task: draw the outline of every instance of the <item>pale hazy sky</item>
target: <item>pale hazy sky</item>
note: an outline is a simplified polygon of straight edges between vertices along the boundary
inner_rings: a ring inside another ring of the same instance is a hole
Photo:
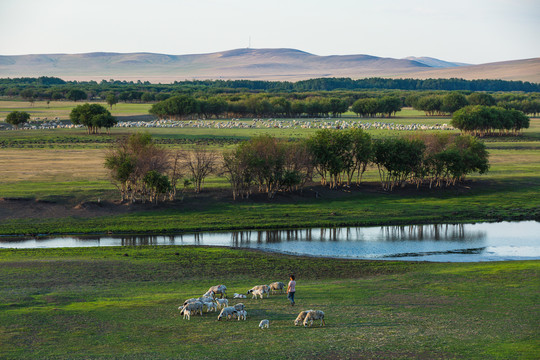
[[[540,57],[540,0],[412,0],[408,1],[386,0],[145,0],[0,0],[0,55],[11,55],[49,53],[120,52],[150,52],[172,54],[186,54],[205,53],[247,47],[250,35],[252,48],[294,48],[320,55],[343,54],[366,54],[385,57],[428,56],[450,61],[480,63]]]

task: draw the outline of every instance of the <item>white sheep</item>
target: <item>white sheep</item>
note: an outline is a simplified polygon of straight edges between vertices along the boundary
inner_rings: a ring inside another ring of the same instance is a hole
[[[252,299],[256,299],[258,295],[259,297],[260,295],[260,299],[264,299],[263,298],[264,293],[262,289],[259,289],[255,290],[250,290],[250,291],[252,295]]]
[[[228,299],[216,299],[217,303],[217,307],[220,308],[224,308],[228,306]]]
[[[215,298],[215,292],[211,290],[207,291],[202,297],[209,297],[213,299]]]
[[[240,311],[245,309],[245,307],[243,303],[237,303],[239,304],[235,304],[234,307],[237,311]]]
[[[312,326],[314,320],[321,320],[321,326],[325,326],[324,316],[324,312],[319,310],[311,310],[313,311],[309,311],[305,318],[303,323],[304,327],[307,327],[309,322],[309,326]]]
[[[246,298],[246,296],[247,295],[243,294],[234,293],[234,297],[232,298],[239,299],[237,298],[244,299]]]
[[[265,320],[261,320],[261,322],[259,324],[259,328],[261,329],[265,328],[263,327],[269,328],[269,320],[267,319],[263,319]]]
[[[274,282],[269,285],[269,287],[272,292],[276,291],[280,291],[280,294],[284,292],[285,286],[286,285],[282,282]]]
[[[211,291],[215,293],[213,294],[220,294],[220,298],[226,297],[226,293],[227,287],[224,285],[215,285],[217,286],[213,286],[207,291],[209,292]]]
[[[256,285],[258,286],[254,286],[252,289],[248,290],[247,294],[249,294],[256,290],[261,290],[263,294],[267,294],[269,297],[270,291],[270,287],[267,285]]]
[[[207,308],[207,312],[213,311],[217,311],[217,303],[213,302],[205,302],[204,304]]]
[[[186,319],[190,320],[191,312],[191,310],[187,309],[183,309],[181,312],[182,315],[183,313],[183,319],[184,319],[188,318]]]
[[[303,323],[304,320],[309,312],[314,311],[312,310],[308,310],[300,312],[298,316],[297,317],[294,322],[295,326],[297,326]]]
[[[235,316],[237,312],[235,308],[233,307],[226,307],[224,308],[223,308],[219,315],[217,320],[219,321],[223,318],[225,317],[227,320],[231,319]]]
[[[190,315],[196,314],[198,311],[202,316],[203,304],[202,302],[191,302],[187,304],[179,307],[180,311],[180,313],[182,316],[185,310],[189,310],[190,311]]]
[[[247,311],[243,310],[239,310],[241,311],[237,311],[237,318],[239,321],[243,319],[245,321],[247,317]]]

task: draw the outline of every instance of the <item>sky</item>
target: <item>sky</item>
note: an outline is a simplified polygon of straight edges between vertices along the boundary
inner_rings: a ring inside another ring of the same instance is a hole
[[[403,58],[409,56],[428,56],[444,60],[474,64],[540,57],[540,0],[272,0],[50,0],[0,0],[0,55],[105,52],[151,52],[177,55],[207,53],[246,47],[259,48],[293,48],[319,55],[367,54],[382,57]]]

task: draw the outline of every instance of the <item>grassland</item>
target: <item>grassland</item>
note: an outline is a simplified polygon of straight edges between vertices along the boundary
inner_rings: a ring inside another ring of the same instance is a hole
[[[305,258],[238,250],[164,246],[147,247],[28,250],[0,250],[0,357],[6,359],[58,358],[63,359],[124,358],[135,359],[278,358],[365,359],[536,359],[540,351],[538,339],[538,278],[540,265],[539,261],[466,264],[350,261]],[[217,283],[226,283],[229,293],[244,292],[254,285],[277,280],[285,281],[288,272],[295,272],[298,278],[296,307],[290,307],[284,295],[276,295],[260,300],[244,299],[248,314],[248,321],[216,322],[217,314],[211,313],[182,320],[176,309],[184,299],[198,296]],[[302,309],[320,309],[326,313],[326,327],[300,328],[293,325],[294,318]],[[257,327],[260,319],[270,319],[270,329],[262,331]]]
[[[540,201],[537,195],[540,191],[540,119],[532,119],[530,128],[520,138],[493,138],[485,140],[490,156],[491,168],[487,175],[470,177],[468,182],[460,186],[436,190],[408,188],[397,190],[390,194],[379,191],[377,169],[370,168],[365,176],[365,185],[350,190],[330,191],[313,183],[301,193],[280,195],[272,202],[259,195],[247,201],[232,201],[225,178],[214,176],[207,180],[205,192],[199,195],[188,193],[184,201],[157,207],[141,205],[128,207],[112,203],[116,198],[116,191],[102,165],[105,151],[115,139],[137,130],[114,128],[110,135],[88,136],[81,130],[57,129],[53,130],[7,131],[0,132],[0,198],[30,199],[32,201],[5,201],[0,204],[0,234],[35,234],[129,232],[172,232],[225,229],[363,225],[444,222],[497,221],[503,220],[540,219]],[[150,128],[148,130],[158,142],[170,148],[181,148],[195,142],[207,144],[219,151],[257,134],[265,133],[284,138],[301,138],[313,133],[315,129],[248,129]],[[449,118],[425,117],[422,113],[405,108],[396,118],[383,120],[402,124],[415,123],[433,124],[449,122]],[[117,104],[117,111],[136,116],[143,115],[145,104]],[[60,102],[51,104],[51,109],[43,110],[48,117],[59,115],[71,105]],[[373,137],[394,136],[399,132],[384,130],[368,130]],[[0,109],[14,109],[23,102],[0,102]],[[43,109],[44,105],[36,102],[35,108]],[[362,119],[373,122],[382,119]]]

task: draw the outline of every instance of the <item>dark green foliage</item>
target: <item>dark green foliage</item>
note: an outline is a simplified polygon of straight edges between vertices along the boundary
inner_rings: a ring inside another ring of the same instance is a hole
[[[180,120],[193,115],[199,113],[200,108],[198,102],[193,97],[186,95],[182,95],[169,98],[168,99],[152,105],[151,109],[149,110],[150,114],[157,116],[159,118],[168,118],[168,117]]]
[[[453,92],[444,96],[442,100],[441,111],[448,113],[453,113],[458,110],[468,105],[469,104],[467,98],[462,94]]]
[[[30,114],[26,112],[22,111],[11,111],[6,117],[6,122],[14,126],[18,129],[19,125],[23,124],[29,120],[30,118]]]
[[[105,99],[106,102],[109,106],[111,110],[114,105],[118,103],[118,99],[116,95],[113,93],[108,93]]]
[[[424,111],[428,115],[432,116],[435,115],[442,115],[443,111],[442,108],[443,102],[441,96],[432,95],[430,96],[425,96],[418,98],[414,104],[414,108],[418,110]]]
[[[402,138],[389,138],[384,140],[375,142],[374,147],[374,163],[377,164],[383,189],[392,191],[395,186],[405,186],[407,180],[413,173],[418,173],[418,169],[422,166],[423,156],[425,148],[425,144],[417,139],[409,140]]]
[[[106,108],[98,104],[89,104],[87,103],[73,108],[70,114],[70,118],[73,123],[77,125],[80,124],[86,126],[89,134],[95,134],[103,127],[108,129],[114,126],[117,121]]]
[[[452,125],[466,133],[482,136],[492,134],[496,129],[499,135],[512,133],[516,135],[524,128],[529,128],[530,119],[522,112],[517,110],[498,107],[479,105],[470,105],[459,110],[454,113],[452,119]]]
[[[82,90],[78,89],[72,89],[67,92],[66,97],[68,99],[74,101],[82,100],[86,100],[88,96],[86,92]]]
[[[474,92],[467,97],[467,99],[470,105],[477,105],[492,106],[496,105],[496,101],[494,97],[491,95],[486,93],[478,92]]]

